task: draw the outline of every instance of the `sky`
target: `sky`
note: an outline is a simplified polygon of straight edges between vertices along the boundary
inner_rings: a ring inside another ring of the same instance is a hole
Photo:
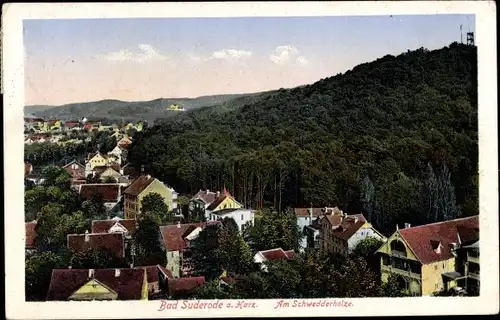
[[[24,20],[25,80],[25,105],[54,105],[110,99],[129,101],[140,101],[164,98],[195,97],[214,94],[247,93],[293,87],[314,82],[346,71],[361,63],[369,62],[388,54],[395,55],[418,48],[438,49],[460,40],[460,25],[463,25],[463,42],[467,40],[464,32],[475,31],[475,15],[446,15],[290,17],[204,18],[82,19]]]

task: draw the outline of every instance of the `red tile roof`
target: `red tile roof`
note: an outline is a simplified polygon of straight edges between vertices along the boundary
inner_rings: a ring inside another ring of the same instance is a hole
[[[118,300],[140,300],[142,295],[142,291],[144,280],[144,274],[145,270],[141,269],[120,268],[120,269],[94,269],[94,273],[93,278],[100,282],[114,291],[118,294]],[[47,295],[46,300],[51,301],[60,300],[66,300],[77,290],[91,280],[89,277],[89,269],[53,269],[51,279]],[[115,271],[119,270],[119,274]]]
[[[168,279],[168,291],[170,296],[173,296],[178,293],[185,292],[192,292],[194,291],[205,283],[205,277],[184,277],[182,278]]]
[[[295,256],[295,254],[293,250],[285,251],[281,248],[275,248],[277,249],[273,249],[257,252],[259,253],[268,261],[279,260],[283,260],[291,258]]]
[[[124,250],[125,250],[124,238],[123,234],[119,233],[102,233],[98,234],[75,234],[67,236],[67,246],[71,251],[79,252],[87,250],[93,248],[106,248],[113,252],[117,257],[124,258],[125,254]],[[88,241],[85,241],[87,235],[88,237]]]
[[[33,222],[29,222],[25,223],[25,245],[26,249],[33,249],[35,248],[36,228],[37,222],[35,221],[31,221]]]
[[[127,194],[135,196],[139,195],[144,189],[152,183],[155,178],[152,177],[147,175],[141,175],[130,184],[126,190],[125,188],[124,194]]]
[[[353,235],[366,223],[365,217],[361,214],[354,215],[349,215],[340,221],[340,224],[334,225],[332,226],[336,229],[331,233],[335,236],[347,241]]]
[[[213,221],[209,222],[205,222],[186,224],[176,224],[172,225],[160,226],[160,230],[165,248],[169,251],[179,251],[183,250],[187,248],[189,244],[185,237],[189,235],[192,231],[199,227],[203,228],[209,225],[216,224],[221,224],[221,221]]]
[[[148,283],[152,283],[160,281],[159,280],[159,273],[163,273],[163,274],[167,280],[168,279],[173,278],[171,271],[160,265],[156,265],[152,266],[138,266],[134,268],[137,269],[141,269],[146,270],[147,274],[147,279]]]
[[[81,124],[78,122],[65,122],[64,125],[65,127],[72,128],[77,127]]]
[[[92,221],[92,233],[108,233],[110,228],[116,224],[117,223],[121,224],[124,227],[132,234],[136,231],[136,220],[134,219],[124,219],[116,220],[111,219],[107,220],[96,220]]]
[[[436,261],[450,259],[452,256],[452,243],[459,243],[460,241],[464,244],[475,242],[479,239],[479,215],[476,216],[441,222],[419,226],[409,228],[401,229],[397,231],[420,261],[421,263],[426,264]],[[439,254],[434,250],[431,242],[435,240],[438,244],[441,243],[441,248]]]
[[[215,201],[216,197],[217,199],[217,194],[216,192],[212,192],[208,190],[201,190],[194,196],[193,196],[192,200],[196,200],[198,199],[202,200],[205,204],[210,204]]]
[[[79,191],[80,197],[87,200],[91,199],[94,194],[96,193],[102,197],[104,202],[118,202],[120,197],[120,184],[100,184],[82,184]]]
[[[290,258],[294,258],[296,255],[295,251],[293,250],[287,250],[289,251],[285,251],[285,255],[290,259]]]
[[[225,283],[229,285],[231,285],[235,283],[235,279],[234,278],[229,276],[227,276],[219,278]]]
[[[116,163],[112,163],[112,164],[101,166],[95,166],[93,170],[101,174],[106,170],[109,168],[110,168],[118,172],[120,172],[121,167],[120,165]]]

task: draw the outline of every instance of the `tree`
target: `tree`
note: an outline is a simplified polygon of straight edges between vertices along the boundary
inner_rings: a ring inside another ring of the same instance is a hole
[[[367,258],[371,256],[381,247],[384,242],[381,240],[377,238],[373,237],[367,237],[360,241],[355,247],[352,254],[362,257],[366,259]]]
[[[390,274],[386,282],[383,282],[381,288],[381,295],[385,297],[406,297],[409,296],[405,293],[403,291],[400,287],[398,282],[397,275],[391,274]]]
[[[227,287],[221,285],[219,279],[216,279],[205,283],[202,287],[198,288],[194,295],[198,299],[231,299],[231,289]]]
[[[141,212],[146,213],[157,216],[161,224],[171,223],[173,220],[173,216],[165,202],[165,200],[160,194],[156,193],[150,193],[143,198],[141,202]]]
[[[368,221],[372,221],[372,215],[374,207],[375,188],[371,180],[368,175],[366,175],[362,182],[361,189],[361,203],[363,204],[363,208],[366,213],[367,213],[367,217]]]
[[[218,229],[217,238],[217,246],[215,250],[215,254],[222,269],[231,272],[239,274],[245,274],[255,270],[252,253],[249,246],[244,240],[241,234],[239,233],[237,223],[231,218],[225,218],[222,220],[223,226]]]
[[[27,301],[45,301],[46,296],[50,283],[52,272],[53,269],[62,268],[67,268],[69,262],[65,255],[60,255],[50,252],[41,252],[28,258],[25,263],[25,293]]]
[[[108,176],[104,178],[103,183],[116,183],[117,181],[116,179],[110,176]]]
[[[457,205],[455,197],[455,190],[451,182],[451,175],[446,165],[443,165],[437,175],[430,164],[428,164],[428,177],[423,189],[423,206],[426,211],[427,222],[435,222],[454,219],[459,217],[461,213],[460,207]]]
[[[191,250],[192,254],[192,260],[194,264],[194,275],[201,275],[206,277],[206,279],[211,280],[216,279],[222,272],[223,268],[217,252],[218,246],[219,225],[215,224],[211,224],[206,226],[199,234],[197,238],[192,241],[192,246]]]
[[[161,241],[161,235],[159,229],[159,218],[149,213],[142,213],[138,220],[138,226],[135,235],[134,243],[136,264],[139,265],[148,265],[155,264],[166,265],[166,256]]]
[[[70,260],[70,264],[73,268],[82,269],[88,269],[111,268],[124,268],[128,267],[127,261],[123,258],[118,257],[110,250],[106,248],[92,248],[87,250],[79,252],[74,252]]]
[[[347,297],[351,298],[360,297],[375,297],[379,295],[379,289],[376,284],[376,275],[369,269],[365,260],[358,257],[356,258],[350,258],[341,266],[340,270],[335,270],[333,273],[333,280],[329,292],[334,297]]]
[[[286,213],[279,214],[275,212],[264,212],[261,217],[255,219],[255,224],[249,231],[249,241],[255,252],[258,251],[281,247],[284,250],[298,250],[299,242],[302,237],[302,232],[297,228],[296,219],[292,214]]]
[[[63,189],[71,187],[71,175],[65,170],[57,166],[50,165],[43,168],[42,172],[42,176],[44,180],[43,182],[43,186],[53,186],[58,187]]]

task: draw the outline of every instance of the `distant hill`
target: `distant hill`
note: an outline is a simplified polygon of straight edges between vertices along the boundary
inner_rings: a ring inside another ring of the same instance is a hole
[[[180,112],[165,109],[173,103],[185,109],[186,111],[208,106],[220,105],[224,106],[231,100],[243,98],[247,98],[260,94],[258,93],[252,93],[250,94],[235,94],[204,96],[193,98],[161,98],[149,101],[143,101],[131,102],[109,99],[94,102],[74,103],[57,106],[39,105],[33,105],[25,106],[24,111],[25,115],[30,114],[38,117],[59,119],[66,120],[78,119],[84,117],[106,118],[111,120],[115,120],[123,118],[130,121],[145,120],[152,123],[155,119],[167,118]]]

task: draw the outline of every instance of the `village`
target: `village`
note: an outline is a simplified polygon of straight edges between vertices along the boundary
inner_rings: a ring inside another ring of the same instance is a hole
[[[118,139],[115,148],[105,154],[97,151],[88,154],[84,163],[73,160],[60,167],[70,178],[70,188],[84,202],[98,198],[103,203],[105,215],[92,221],[91,229],[79,234],[66,234],[66,248],[74,254],[91,250],[106,250],[115,257],[127,262],[128,267],[102,268],[77,268],[70,265],[51,270],[46,300],[143,300],[172,299],[188,296],[208,283],[206,277],[196,275],[195,265],[200,265],[192,251],[197,238],[208,228],[218,228],[230,220],[241,236],[263,216],[261,211],[246,207],[223,186],[218,190],[200,190],[195,194],[179,194],[166,181],[162,181],[127,162],[126,151],[134,139],[116,127],[82,121],[77,122],[45,121],[31,119],[25,122],[25,129],[32,132],[24,143],[30,143],[40,140],[39,136],[50,130],[55,137],[66,128],[73,130],[112,130]],[[300,237],[297,251],[279,247],[268,247],[252,253],[253,264],[263,272],[270,272],[267,265],[274,261],[291,261],[308,250],[343,257],[350,257],[358,246],[375,241],[378,245],[375,251],[370,253],[376,262],[376,275],[381,283],[394,280],[398,290],[409,296],[426,296],[453,289],[460,294],[479,289],[479,220],[476,216],[416,226],[401,221],[392,234],[383,234],[374,228],[361,212],[345,212],[338,207],[312,207],[308,208],[293,208],[287,213],[293,215]],[[139,222],[145,214],[144,203],[155,197],[163,202],[170,216],[167,223],[158,226],[159,242],[166,264],[141,265],[136,263],[134,239],[139,229]],[[37,217],[25,223],[26,258],[36,254],[40,247],[37,243]],[[25,180],[30,182],[31,188],[47,183],[42,175],[33,176],[34,165],[25,162]],[[231,287],[235,282],[234,275],[223,269],[217,279],[219,286]],[[128,129],[142,130],[142,125],[127,124]]]

